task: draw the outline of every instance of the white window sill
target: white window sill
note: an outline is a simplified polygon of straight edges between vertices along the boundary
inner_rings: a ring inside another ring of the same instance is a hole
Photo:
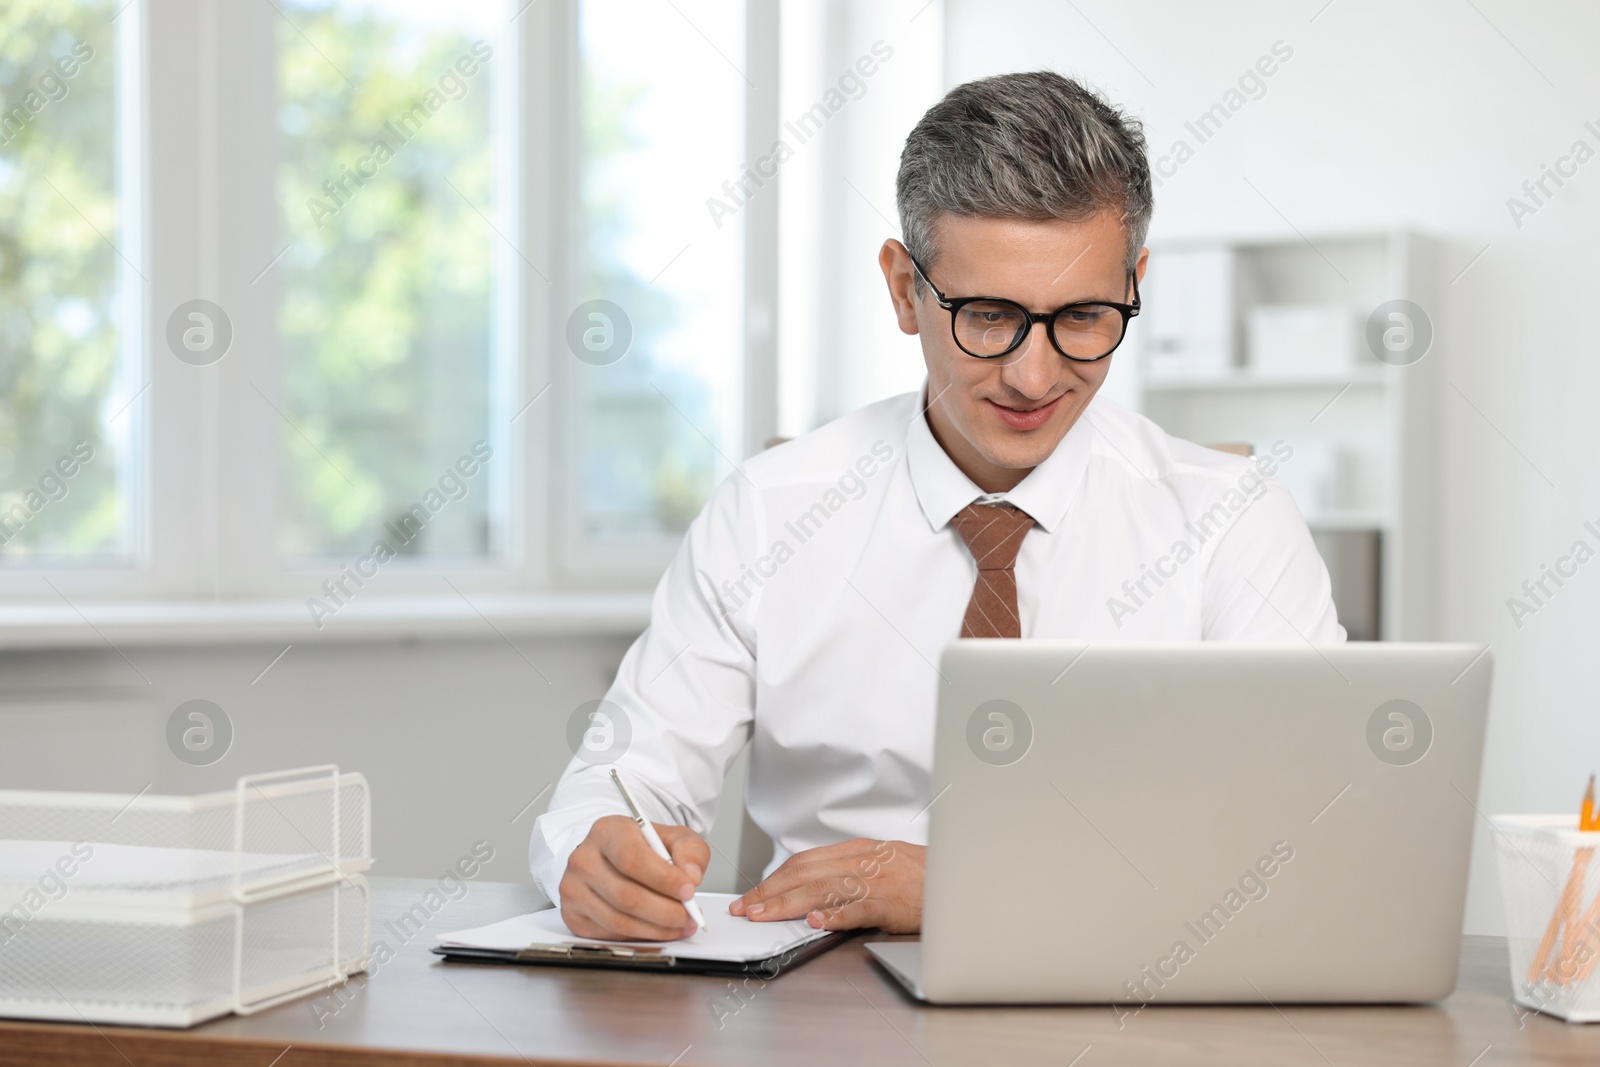
[[[115,601],[0,604],[0,650],[86,648],[293,642],[535,637],[635,636],[648,625],[651,596],[646,592],[600,592],[527,595],[472,595],[471,604],[459,597],[394,597],[351,601],[317,627],[303,601]]]

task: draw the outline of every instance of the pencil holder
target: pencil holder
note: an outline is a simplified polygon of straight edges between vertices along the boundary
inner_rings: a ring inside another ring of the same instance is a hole
[[[1572,1022],[1600,1022],[1600,832],[1579,832],[1576,819],[1568,815],[1505,815],[1493,817],[1499,872],[1505,906],[1513,995],[1517,1003]]]

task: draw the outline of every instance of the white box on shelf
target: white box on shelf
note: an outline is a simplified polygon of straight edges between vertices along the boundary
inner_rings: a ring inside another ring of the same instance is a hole
[[[1343,304],[1260,305],[1247,311],[1247,364],[1253,374],[1278,377],[1314,376],[1344,373],[1354,368],[1356,355],[1357,325],[1353,312]]]
[[[1228,246],[1152,250],[1141,292],[1143,306],[1137,327],[1145,366],[1152,377],[1201,377],[1226,375],[1235,364],[1236,275],[1234,250]]]
[[[1349,458],[1346,452],[1333,443],[1325,441],[1307,441],[1295,445],[1291,456],[1279,465],[1276,476],[1289,490],[1304,517],[1313,522],[1319,514],[1342,510],[1348,506]]]
[[[231,1012],[247,1014],[343,981],[368,965],[371,905],[364,876],[371,863],[370,798],[365,778],[330,765],[240,778],[233,790],[195,797],[0,790],[0,902],[8,909],[0,913],[0,1017],[184,1027]]]

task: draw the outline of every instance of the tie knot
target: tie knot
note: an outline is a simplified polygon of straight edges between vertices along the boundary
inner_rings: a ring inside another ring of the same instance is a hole
[[[984,504],[974,503],[965,507],[953,517],[952,524],[969,549],[980,571],[1009,570],[1013,568],[1025,534],[1035,524],[1032,517],[1011,504]]]

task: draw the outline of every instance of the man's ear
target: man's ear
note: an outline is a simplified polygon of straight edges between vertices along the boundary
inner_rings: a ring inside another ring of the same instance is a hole
[[[1142,284],[1148,263],[1149,251],[1148,246],[1141,249],[1139,257],[1136,263],[1135,271],[1137,280]]]
[[[880,251],[879,262],[884,275],[899,327],[904,334],[913,335],[920,333],[916,315],[915,273],[909,253],[899,241],[891,238],[885,241]]]

